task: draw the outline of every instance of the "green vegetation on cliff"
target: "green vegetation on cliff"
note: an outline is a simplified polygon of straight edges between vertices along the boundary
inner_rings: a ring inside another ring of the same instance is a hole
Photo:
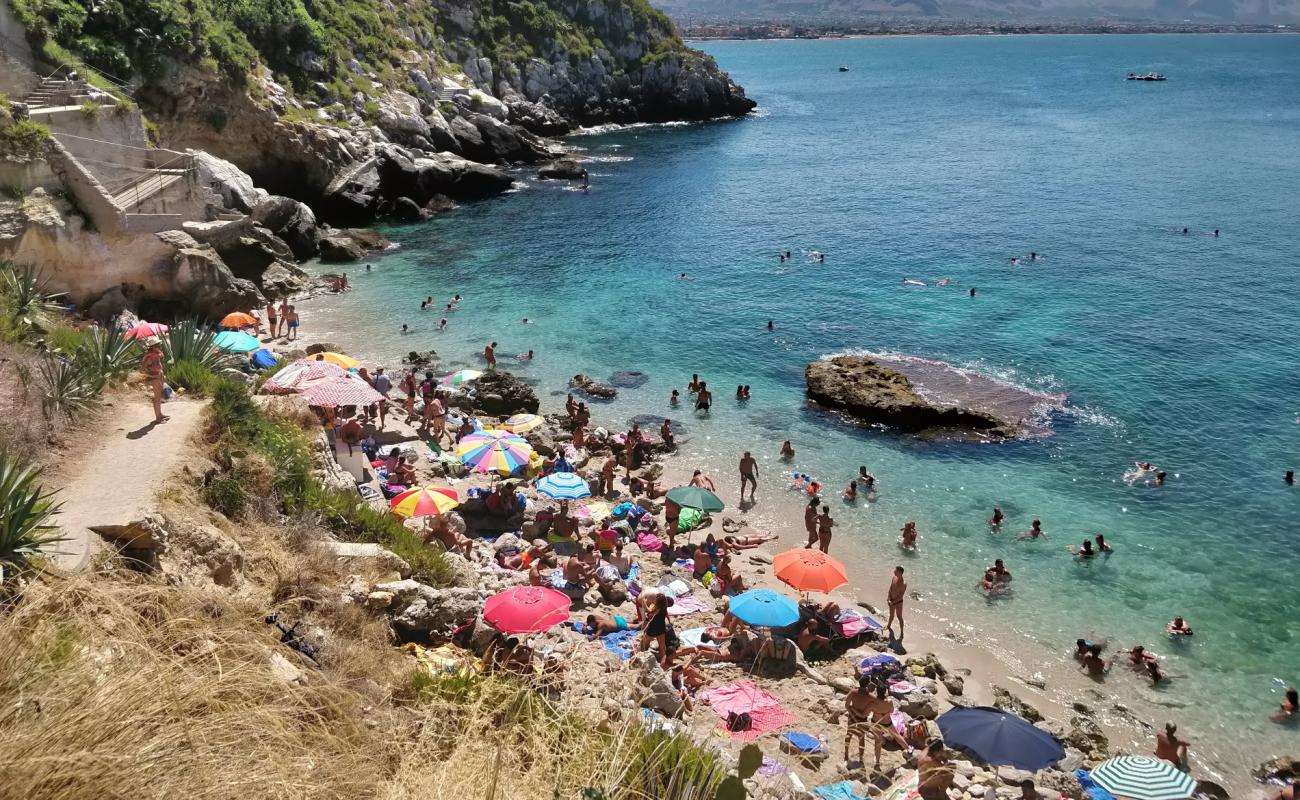
[[[30,161],[44,156],[45,143],[49,137],[49,129],[28,119],[15,119],[10,104],[5,96],[0,94],[0,159],[18,161]]]

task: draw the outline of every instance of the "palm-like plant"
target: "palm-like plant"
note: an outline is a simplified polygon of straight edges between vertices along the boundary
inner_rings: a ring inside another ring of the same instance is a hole
[[[201,326],[195,320],[184,320],[172,325],[166,334],[161,337],[166,361],[169,365],[178,362],[190,362],[199,364],[215,372],[237,364],[237,359],[216,346],[215,339],[216,333]]]
[[[33,559],[51,545],[63,540],[56,525],[52,524],[53,517],[59,513],[61,504],[53,502],[54,492],[48,492],[39,484],[40,470],[24,463],[10,454],[6,448],[0,447],[0,584],[6,580],[6,572],[20,571],[28,567]]]
[[[6,295],[15,321],[25,328],[42,328],[47,325],[51,314],[62,310],[62,305],[56,301],[64,294],[47,292],[45,282],[40,272],[30,265],[20,266],[6,261],[0,263],[0,291]]]
[[[105,380],[92,372],[80,363],[48,355],[38,364],[39,386],[43,413],[47,419],[61,413],[72,417],[87,410],[97,403]]]
[[[134,340],[126,337],[122,331],[112,327],[89,329],[74,358],[77,363],[83,365],[88,372],[99,377],[106,383],[114,383],[123,379],[136,368],[140,356],[137,344]]]

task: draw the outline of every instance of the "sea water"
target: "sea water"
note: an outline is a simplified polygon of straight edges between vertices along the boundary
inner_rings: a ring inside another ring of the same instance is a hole
[[[1047,669],[1073,669],[1066,653],[1077,636],[1105,636],[1118,648],[1140,643],[1162,655],[1171,680],[1159,689],[1121,669],[1103,687],[1155,724],[1175,719],[1200,756],[1235,779],[1264,757],[1300,750],[1300,732],[1268,722],[1285,686],[1300,682],[1300,488],[1283,485],[1283,473],[1300,463],[1300,37],[1282,35],[937,37],[702,43],[761,105],[754,116],[735,122],[634,128],[572,137],[592,173],[590,190],[521,174],[517,192],[390,233],[402,248],[351,274],[355,292],[314,303],[302,321],[306,340],[345,339],[357,354],[397,369],[397,354],[434,347],[450,367],[478,366],[483,345],[496,340],[502,366],[536,381],[545,411],[557,409],[567,379],[580,371],[602,381],[618,370],[643,370],[650,380],[593,409],[596,423],[618,428],[638,414],[665,414],[685,423],[685,457],[712,470],[728,503],[736,502],[735,458],[748,449],[762,460],[758,518],[801,502],[783,488],[794,468],[816,475],[835,497],[864,464],[878,477],[879,498],[851,506],[832,501],[838,544],[881,569],[903,562],[929,609]],[[855,427],[806,407],[802,373],[808,361],[843,350],[931,359],[1068,402],[1049,417],[1051,435],[1002,445],[923,441]],[[1000,556],[1015,575],[1013,598],[990,604],[974,589],[984,566]],[[666,403],[697,371],[716,393],[707,419]],[[1115,548],[1114,555],[1080,564],[1064,548],[1101,532]],[[1125,483],[1124,473],[1141,459],[1168,471],[1164,487]],[[894,541],[907,520],[918,522],[920,553],[902,557]],[[1188,642],[1166,640],[1163,625],[1178,614],[1197,632]],[[1166,73],[1167,83],[1124,81],[1129,71]],[[1046,540],[1011,541],[1041,518]],[[998,534],[985,525],[995,504],[1009,517]],[[786,438],[798,451],[793,466],[775,460]],[[454,313],[440,310],[457,292],[465,298]],[[733,399],[741,383],[752,390],[748,403]],[[418,310],[427,295],[439,309]]]

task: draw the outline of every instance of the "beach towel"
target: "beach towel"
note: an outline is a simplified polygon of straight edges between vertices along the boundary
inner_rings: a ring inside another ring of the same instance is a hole
[[[852,791],[853,784],[849,780],[813,788],[813,795],[822,800],[866,800]]]
[[[781,734],[781,749],[787,752],[802,754],[821,753],[824,749],[822,743],[818,738],[810,734],[793,731]]]
[[[704,643],[701,639],[702,635],[709,629],[704,626],[684,630],[678,634],[682,647],[696,647],[717,648],[719,645],[713,642]]]
[[[898,681],[891,680],[889,683],[890,692],[900,697],[920,690],[913,684],[907,681],[897,680]]]
[[[752,724],[746,731],[726,731],[735,739],[747,741],[796,722],[796,718],[785,712],[775,697],[757,688],[750,681],[741,681],[732,685],[706,690],[698,695],[701,700],[708,703],[724,722],[730,714],[748,713]]]
[[[879,796],[877,800],[914,800],[919,797],[918,787],[919,783],[919,773],[913,769],[909,774],[893,783]]]
[[[788,769],[778,761],[769,756],[763,756],[762,764],[758,770],[758,773],[766,777],[776,777],[787,773]]]
[[[668,608],[668,614],[672,616],[681,616],[711,610],[709,606],[702,601],[690,595],[687,595],[674,598],[674,604]]]
[[[626,630],[608,634],[601,637],[601,642],[605,649],[618,656],[620,660],[629,660],[635,652],[636,639],[640,632],[633,630]]]
[[[672,567],[683,568],[693,571],[694,563],[692,559],[682,558],[678,558],[673,561]]]
[[[659,552],[664,548],[664,544],[663,540],[654,534],[642,532],[637,534],[636,539],[636,543],[642,551],[649,552]]]
[[[898,672],[902,669],[900,662],[892,656],[882,653],[860,659],[855,668],[858,677],[872,673],[889,674]]]
[[[666,576],[660,583],[659,587],[661,592],[668,597],[676,598],[691,594],[691,587],[684,581],[680,579],[672,579]]]
[[[846,610],[841,613],[833,625],[834,633],[846,638],[851,638],[870,630],[880,630],[882,627],[880,623],[855,611]]]
[[[684,508],[680,513],[678,519],[678,529],[679,533],[684,533],[695,529],[701,525],[707,516],[703,511],[692,508]]]

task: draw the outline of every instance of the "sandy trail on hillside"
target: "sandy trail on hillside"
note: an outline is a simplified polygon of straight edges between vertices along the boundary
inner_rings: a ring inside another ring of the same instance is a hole
[[[50,477],[49,485],[60,490],[56,498],[63,505],[56,521],[67,539],[57,544],[52,564],[66,571],[82,571],[104,544],[92,527],[125,525],[138,520],[152,507],[156,493],[183,458],[200,423],[206,403],[179,399],[163,404],[169,421],[155,425],[151,403],[141,395],[119,397],[105,412],[93,431]]]

